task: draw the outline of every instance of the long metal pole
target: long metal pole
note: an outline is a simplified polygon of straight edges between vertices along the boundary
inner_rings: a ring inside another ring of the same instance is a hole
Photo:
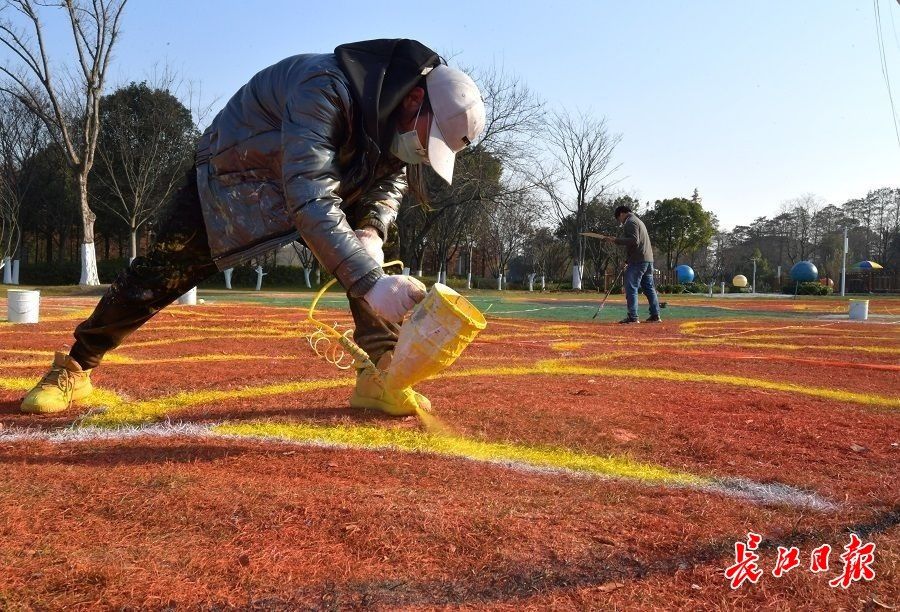
[[[848,250],[848,230],[845,226],[844,232],[843,249],[842,261],[841,276],[841,297],[845,296],[846,288],[846,261]]]
[[[753,293],[755,294],[755,287],[756,267],[756,258],[752,259],[753,265],[753,276],[751,288]]]

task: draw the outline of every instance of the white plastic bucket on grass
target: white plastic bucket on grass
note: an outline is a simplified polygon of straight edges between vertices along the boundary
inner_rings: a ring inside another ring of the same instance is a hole
[[[181,305],[197,305],[197,288],[193,287],[187,292],[181,296],[177,299],[177,303]]]
[[[39,319],[40,297],[40,290],[11,290],[7,291],[7,318],[10,323],[38,323]]]
[[[849,301],[849,320],[858,320],[863,321],[868,319],[868,312],[869,300],[851,299]]]

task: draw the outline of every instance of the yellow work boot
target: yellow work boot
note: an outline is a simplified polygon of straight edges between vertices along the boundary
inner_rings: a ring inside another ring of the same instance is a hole
[[[93,390],[90,378],[90,370],[83,370],[79,364],[67,354],[56,351],[53,364],[50,370],[32,390],[27,394],[22,403],[21,410],[26,413],[45,414],[61,412],[67,410],[73,402],[81,400],[89,396]]]
[[[357,379],[355,388],[350,400],[350,406],[354,408],[371,409],[378,410],[392,416],[406,416],[415,414],[415,410],[401,403],[394,394],[386,390],[377,377],[364,368],[360,368],[357,373]],[[393,354],[389,352],[381,356],[375,366],[384,373],[389,367]],[[425,396],[413,391],[419,408],[428,412],[431,408],[430,402]]]

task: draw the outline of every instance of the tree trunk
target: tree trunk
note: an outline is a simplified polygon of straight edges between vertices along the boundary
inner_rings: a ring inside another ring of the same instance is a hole
[[[3,284],[12,284],[12,272],[11,257],[7,256],[3,258],[3,263],[2,267],[3,271]]]
[[[130,249],[129,262],[133,261],[137,256],[137,228],[132,224],[130,235]]]
[[[263,270],[263,268],[260,264],[256,268],[257,278],[256,287],[256,291],[260,291],[261,289],[263,276],[266,274]]]
[[[305,267],[304,269],[303,267],[304,278],[305,284],[307,288],[312,288],[311,281],[311,269],[307,267]]]
[[[502,274],[498,274],[497,281],[497,287],[498,291],[502,291],[503,287],[503,276]]]
[[[582,290],[582,284],[583,266],[578,262],[574,262],[573,266],[572,279],[572,290]]]
[[[231,285],[233,270],[233,268],[228,268],[223,271],[225,280],[225,285],[226,289],[232,289],[232,283]]]
[[[97,268],[96,253],[94,238],[94,225],[96,217],[89,207],[88,203],[87,172],[82,170],[78,177],[78,184],[83,231],[83,242],[81,246],[81,276],[79,284],[83,286],[95,286],[100,284]]]

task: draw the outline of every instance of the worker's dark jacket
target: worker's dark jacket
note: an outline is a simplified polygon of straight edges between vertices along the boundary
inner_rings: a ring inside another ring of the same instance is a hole
[[[198,184],[212,255],[220,270],[297,239],[298,235],[327,270],[335,275],[352,296],[363,296],[383,273],[373,258],[366,253],[352,228],[374,226],[385,239],[407,187],[404,164],[386,151],[396,129],[390,116],[408,92],[421,80],[423,69],[439,64],[439,56],[416,41],[401,39],[368,41],[339,46],[334,53],[292,56],[258,73],[232,97],[200,139],[197,155]]]
[[[626,261],[630,264],[637,264],[645,262],[653,263],[654,259],[649,235],[645,225],[637,216],[632,213],[626,219],[623,225],[622,232],[620,236],[616,238],[616,243],[626,247]]]

